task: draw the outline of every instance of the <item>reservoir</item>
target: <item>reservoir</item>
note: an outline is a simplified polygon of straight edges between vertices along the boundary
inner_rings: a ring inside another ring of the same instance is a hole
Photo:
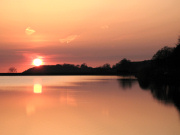
[[[138,81],[138,80],[132,77],[112,76],[0,76],[0,135],[78,135],[180,135],[180,113],[178,95],[177,94],[173,95],[173,91],[176,87],[152,84],[145,88]]]

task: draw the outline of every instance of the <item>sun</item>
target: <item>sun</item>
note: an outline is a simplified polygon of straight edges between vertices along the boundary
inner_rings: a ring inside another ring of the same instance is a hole
[[[38,59],[34,59],[33,61],[33,65],[38,66],[42,65],[43,64],[42,59],[36,58]]]

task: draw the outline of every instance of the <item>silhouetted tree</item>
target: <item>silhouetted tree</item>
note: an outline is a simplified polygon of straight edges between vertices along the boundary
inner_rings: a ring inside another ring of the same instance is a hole
[[[179,63],[178,59],[179,61],[180,59],[180,37],[179,37],[177,45],[174,50],[173,53],[173,58],[175,62],[176,60],[176,63]]]
[[[131,62],[131,61],[126,59],[126,58],[123,59],[119,62],[115,64],[117,65],[113,65],[113,67],[111,68],[118,69],[122,67],[122,65],[126,65],[126,64]]]
[[[65,68],[75,68],[75,65],[71,64],[68,64],[64,63],[63,66]]]
[[[87,68],[88,67],[86,63],[84,63],[82,64],[81,65],[82,70],[83,68]]]
[[[125,59],[127,58],[125,58],[121,60],[120,63],[121,64],[126,64],[131,62],[132,61]]]
[[[117,71],[117,74],[122,74],[127,75],[132,74],[133,67],[132,66],[132,62],[131,61],[126,59],[126,58],[123,59],[119,62],[115,64],[117,65],[113,65],[112,69]]]
[[[80,65],[76,65],[77,68],[80,68]]]
[[[109,69],[111,68],[110,64],[107,63],[103,65],[102,68]]]
[[[17,73],[17,69],[14,67],[10,67],[8,71],[10,73]]]
[[[152,57],[152,60],[160,60],[165,59],[171,56],[173,52],[174,48],[168,47],[166,46],[162,48],[163,49],[158,50],[156,54]]]
[[[178,38],[178,44],[177,42],[176,47],[179,46],[180,46],[180,35]]]

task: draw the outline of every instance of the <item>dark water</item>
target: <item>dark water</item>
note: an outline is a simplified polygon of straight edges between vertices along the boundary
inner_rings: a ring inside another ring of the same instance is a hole
[[[0,77],[0,135],[180,135],[180,116],[178,88],[175,86],[170,86],[155,84],[149,84],[148,86],[140,83],[139,85],[138,81],[134,79],[130,80],[115,76],[46,76],[42,77],[35,76],[33,77]]]

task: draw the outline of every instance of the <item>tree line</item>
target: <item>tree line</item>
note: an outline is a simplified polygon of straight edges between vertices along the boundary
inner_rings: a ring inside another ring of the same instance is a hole
[[[133,62],[132,61],[125,58],[124,58],[120,61],[112,66],[108,63],[105,64],[101,66],[93,68],[84,63],[80,65],[68,64],[46,65],[31,68],[23,72],[23,74],[84,74],[95,75],[102,74],[106,75],[110,74],[115,75],[134,75],[139,78],[147,78],[151,79],[158,78],[176,77],[177,74],[180,75],[180,69],[179,65],[180,55],[180,39],[179,37],[177,45],[174,47],[168,47],[166,46],[157,51],[152,57],[152,59],[148,60]]]

